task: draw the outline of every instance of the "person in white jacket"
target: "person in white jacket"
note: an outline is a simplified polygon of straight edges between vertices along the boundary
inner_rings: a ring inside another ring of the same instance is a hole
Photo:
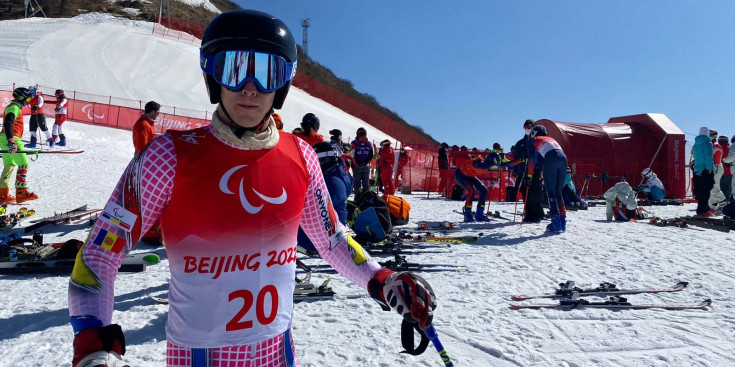
[[[644,184],[640,186],[641,191],[646,195],[647,199],[654,201],[661,201],[665,196],[665,190],[664,186],[662,182],[653,171],[649,168],[645,168],[641,174],[645,180]]]
[[[735,135],[733,135],[731,139],[731,148],[727,156],[722,159],[723,165],[728,165],[732,169],[735,164],[735,149],[733,149],[735,146]],[[729,199],[735,199],[735,180],[731,180],[731,194]]]

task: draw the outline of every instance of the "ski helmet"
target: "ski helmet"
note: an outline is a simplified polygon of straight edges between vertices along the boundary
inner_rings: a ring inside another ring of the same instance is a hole
[[[317,154],[322,171],[325,171],[337,164],[339,161],[338,153],[330,143],[326,142],[321,142],[314,145],[313,147]]]
[[[339,139],[342,137],[342,133],[341,130],[337,129],[333,129],[329,131],[330,136],[334,137],[335,139]]]
[[[532,128],[530,134],[530,138],[534,138],[538,136],[545,136],[547,135],[547,131],[545,127],[541,125],[537,125]]]
[[[365,128],[361,127],[356,130],[356,136],[358,137],[365,136],[367,135],[366,130]]]
[[[641,173],[642,177],[646,178],[647,179],[651,177],[653,172],[652,171],[650,168],[645,168]]]
[[[716,140],[718,134],[717,130],[713,129],[710,129],[709,131],[709,135],[711,139]]]
[[[719,136],[717,140],[720,145],[729,145],[730,143],[727,137],[723,135],[724,136]]]
[[[205,55],[214,56],[217,52],[225,50],[249,50],[265,52],[283,57],[286,61],[295,63],[297,59],[297,49],[292,33],[284,22],[266,13],[253,10],[238,9],[220,14],[211,21],[205,30],[202,40],[200,52]],[[221,103],[220,90],[220,85],[212,75],[206,74],[206,79],[211,104]],[[291,84],[292,78],[295,74],[295,65],[293,73],[285,84],[274,93],[276,93],[272,108],[281,109]]]
[[[308,127],[317,132],[320,126],[320,121],[318,117],[314,114],[312,113],[308,113],[303,116],[302,120],[301,125],[304,128]]]
[[[13,96],[14,100],[20,101],[27,102],[31,99],[33,95],[32,91],[27,88],[22,87],[18,87],[13,90]]]

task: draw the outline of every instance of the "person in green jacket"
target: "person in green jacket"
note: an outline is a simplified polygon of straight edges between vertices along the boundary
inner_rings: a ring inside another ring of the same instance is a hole
[[[29,162],[25,153],[15,153],[24,150],[24,146],[21,139],[23,132],[23,117],[22,108],[29,103],[35,93],[36,90],[20,87],[13,90],[13,99],[5,109],[3,115],[3,129],[0,135],[0,149],[7,152],[2,155],[3,163],[3,169],[0,179],[0,204],[15,203],[19,204],[31,200],[39,199],[37,194],[28,191],[27,185],[27,171]],[[9,191],[9,180],[17,165],[18,170],[16,176],[16,195],[14,198]]]

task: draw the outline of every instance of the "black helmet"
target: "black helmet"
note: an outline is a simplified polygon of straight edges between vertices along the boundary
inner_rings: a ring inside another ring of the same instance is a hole
[[[297,58],[296,44],[291,32],[284,22],[266,13],[253,10],[238,9],[220,14],[211,21],[205,30],[202,40],[200,52],[209,55],[214,55],[221,50],[252,50],[266,52],[282,56],[289,62],[296,62]],[[212,76],[207,75],[207,85],[211,103],[215,104],[221,102],[220,95],[220,84],[216,82]],[[275,92],[275,97],[272,108],[281,109],[290,86],[291,80]]]
[[[333,129],[329,131],[330,136],[334,137],[337,139],[338,139],[343,136],[341,130],[337,129]]]
[[[536,126],[536,122],[535,121],[531,119],[526,119],[524,123],[524,129],[527,128]]]
[[[317,154],[322,171],[326,171],[336,165],[339,161],[338,153],[330,143],[326,142],[321,142],[314,145],[313,147]]]
[[[534,126],[531,130],[530,135],[531,138],[535,138],[537,136],[545,136],[547,135],[547,131],[545,127],[541,125],[536,125],[538,126]]]
[[[18,87],[13,90],[13,96],[14,100],[20,101],[27,102],[27,100],[33,97],[33,94],[31,90],[27,88],[23,87]]]
[[[54,94],[55,96],[59,96],[59,95],[63,96],[64,95],[64,91],[61,89],[57,89]]]
[[[312,113],[308,113],[303,116],[301,124],[302,128],[304,128],[308,127],[317,132],[320,126],[320,121],[318,117],[314,114]]]
[[[727,137],[727,136],[722,135],[724,136],[719,136],[717,140],[719,144],[724,145],[730,145],[730,143]]]

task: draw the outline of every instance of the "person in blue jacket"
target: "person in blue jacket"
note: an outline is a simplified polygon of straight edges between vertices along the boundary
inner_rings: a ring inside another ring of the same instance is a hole
[[[693,181],[695,198],[698,202],[696,214],[700,216],[712,216],[715,212],[708,204],[710,192],[714,186],[714,166],[713,153],[714,151],[712,142],[709,136],[709,129],[701,126],[699,134],[695,139],[692,149],[693,166],[694,174]]]

